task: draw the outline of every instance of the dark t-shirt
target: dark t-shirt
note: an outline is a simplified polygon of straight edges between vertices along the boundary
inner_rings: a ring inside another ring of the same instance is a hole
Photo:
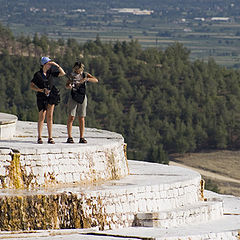
[[[45,77],[44,73],[43,75],[43,70],[41,69],[37,72],[34,75],[33,79],[30,81],[33,82],[38,88],[42,89],[44,88],[51,89],[53,85],[53,78],[58,76],[60,72],[59,72],[58,68],[51,67],[47,72]],[[37,96],[40,97],[46,97],[46,95],[45,94],[41,92],[37,92]]]

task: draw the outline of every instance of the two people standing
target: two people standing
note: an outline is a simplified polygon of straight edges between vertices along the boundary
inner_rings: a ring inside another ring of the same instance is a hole
[[[52,137],[52,132],[53,116],[54,108],[58,103],[57,93],[56,88],[53,83],[53,78],[62,76],[66,75],[65,71],[63,70],[61,66],[53,61],[47,57],[41,57],[41,69],[35,73],[33,78],[31,81],[30,88],[36,92],[37,100],[37,104],[39,112],[38,117],[38,138],[37,143],[43,144],[42,135],[43,124],[46,116],[47,116],[48,140],[49,145],[55,143]],[[98,80],[90,74],[84,71],[84,65],[80,62],[75,62],[72,71],[66,84],[66,88],[71,90],[71,94],[68,101],[68,115],[67,130],[68,134],[67,143],[74,143],[72,136],[72,125],[76,115],[78,116],[79,122],[80,138],[79,143],[88,143],[84,137],[85,123],[86,109],[87,105],[86,88],[86,82],[98,82]]]

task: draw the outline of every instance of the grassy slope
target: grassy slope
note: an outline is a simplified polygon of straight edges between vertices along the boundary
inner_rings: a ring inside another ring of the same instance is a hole
[[[221,176],[225,176],[239,180],[240,180],[240,151],[211,151],[213,152],[190,153],[182,155],[176,155],[178,154],[171,155],[171,160],[192,167],[215,173]],[[227,194],[231,194],[236,196],[240,196],[240,184],[226,181],[203,175],[204,180],[211,180],[213,184],[217,184],[220,193]]]

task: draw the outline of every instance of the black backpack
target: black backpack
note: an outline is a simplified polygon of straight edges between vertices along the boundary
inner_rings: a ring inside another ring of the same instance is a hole
[[[74,100],[78,103],[82,104],[85,98],[86,90],[86,82],[82,83],[84,84],[80,84],[78,88],[72,88],[71,93],[71,95],[73,99]],[[87,75],[87,73],[83,73],[83,77],[84,79]]]

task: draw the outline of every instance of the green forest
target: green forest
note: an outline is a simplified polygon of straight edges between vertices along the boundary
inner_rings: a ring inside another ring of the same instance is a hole
[[[129,42],[115,42],[103,43],[99,37],[94,40],[81,44],[73,39],[55,41],[36,34],[33,39],[24,36],[14,37],[12,32],[7,28],[0,26],[0,111],[17,115],[19,120],[30,121],[37,121],[38,115],[35,92],[30,89],[30,82],[34,73],[40,69],[40,57],[45,55],[50,57],[60,64],[68,74],[77,58],[87,66],[85,70],[98,78],[100,83],[87,85],[88,104],[86,122],[86,126],[90,128],[99,128],[117,132],[123,135],[128,146],[128,158],[161,163],[169,163],[169,154],[191,152],[213,149],[235,149],[240,147],[240,71],[219,66],[211,59],[205,62],[199,60],[193,61],[189,60],[190,51],[181,44],[177,42],[171,45],[163,51],[158,48],[143,49],[137,41],[133,40]],[[61,89],[61,102],[55,109],[53,122],[66,124],[67,120],[66,105],[69,92],[65,87],[66,77],[56,78],[54,83]]]

